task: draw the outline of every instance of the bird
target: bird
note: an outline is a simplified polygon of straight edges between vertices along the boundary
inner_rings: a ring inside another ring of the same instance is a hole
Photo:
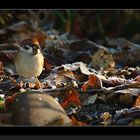
[[[44,60],[43,54],[42,54],[40,46],[38,40],[34,38],[28,38],[26,39],[25,39],[21,42],[19,46],[20,46],[16,54],[15,53],[14,61],[15,69],[18,75],[23,78],[28,79],[32,78],[32,77],[36,78],[40,75],[43,70]]]

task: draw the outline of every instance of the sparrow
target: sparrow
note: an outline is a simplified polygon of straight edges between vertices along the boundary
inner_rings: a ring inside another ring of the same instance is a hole
[[[30,38],[23,40],[20,44],[20,46],[14,58],[14,63],[17,74],[23,78],[28,79],[32,78],[33,77],[37,78],[41,73],[43,69],[44,62],[44,58],[42,53],[40,47],[38,40],[34,38]]]

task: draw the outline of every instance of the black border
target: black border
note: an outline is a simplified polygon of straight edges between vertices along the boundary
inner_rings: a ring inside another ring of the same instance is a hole
[[[116,126],[107,127],[109,126],[102,127],[96,126],[82,126],[76,127],[78,126],[62,127],[63,126],[53,127],[48,126],[40,127],[29,126],[23,127],[24,126],[16,127],[18,126],[15,126],[11,127],[0,127],[0,135],[5,135],[3,134],[12,135],[53,135],[51,134],[58,135],[100,135],[98,134],[105,135],[140,135],[139,131],[140,129],[139,127],[132,127],[122,126],[124,127]]]
[[[129,0],[75,0],[77,1],[73,0],[1,0],[0,7],[2,9],[129,9],[140,8],[139,5],[139,1],[137,0],[133,1]]]
[[[28,9],[79,9],[83,10],[90,9],[108,9],[106,10],[113,9],[134,9],[134,7],[139,9],[140,4],[139,6],[138,0],[134,1],[122,0],[80,0],[78,1],[72,0],[26,0],[1,0],[0,7],[2,9],[10,9],[8,10],[15,9],[13,10]],[[86,135],[139,135],[140,128],[139,127],[119,126],[110,126],[112,127],[106,126],[102,127],[96,126],[88,126],[84,127],[82,126],[76,127],[78,126],[66,127],[60,127],[62,126],[56,127],[47,127],[21,126],[1,126],[0,129],[0,135],[37,135]]]
[[[80,136],[82,135],[74,136],[69,135],[67,136],[54,135],[48,136],[32,136],[34,135],[30,136],[23,136],[25,135],[19,136],[13,136],[9,135],[11,136],[1,136],[0,139],[4,140],[7,139],[5,140],[9,139],[8,140],[10,139],[17,140],[21,139],[26,140],[24,139],[28,140],[32,140],[30,139],[37,140],[47,140],[45,139],[52,140],[60,140],[58,139],[63,140],[68,140],[66,139],[75,140],[84,140],[86,139],[91,140],[95,139],[96,140],[101,140],[105,139],[110,140],[114,139],[114,138],[118,140],[119,138],[119,140],[123,140],[125,139],[127,140],[136,139],[134,140],[139,139],[139,136],[125,136],[127,135],[123,136],[117,136],[119,135],[113,136],[98,135],[96,136]]]

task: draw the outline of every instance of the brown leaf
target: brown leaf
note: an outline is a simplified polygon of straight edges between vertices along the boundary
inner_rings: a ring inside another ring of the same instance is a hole
[[[79,121],[73,116],[71,117],[72,123],[72,125],[78,125],[83,126],[88,125],[84,122]]]
[[[45,57],[44,59],[44,67],[47,72],[50,72],[52,68],[52,66]]]
[[[1,61],[0,63],[0,75],[4,74],[3,67],[3,63]]]
[[[140,96],[138,96],[135,102],[134,107],[140,106]]]
[[[35,88],[38,89],[42,88],[43,86],[42,82],[41,84],[40,82],[37,78],[37,81],[35,83]]]
[[[79,98],[78,91],[77,93],[76,89],[71,89],[67,91],[65,95],[66,95],[66,97],[63,102],[62,104],[61,102],[62,107],[65,108],[66,108],[71,104],[81,105],[81,102]]]
[[[86,91],[89,86],[94,88],[94,87],[99,85],[99,80],[97,76],[93,75],[89,75],[88,77],[88,81],[84,83],[81,89],[83,90],[81,91]]]
[[[112,55],[108,50],[104,49],[99,49],[92,57],[91,67],[92,65],[93,67],[94,68],[98,70],[103,68],[103,70],[109,70],[109,71],[113,69],[114,69],[115,65],[115,63],[114,59]]]
[[[5,104],[6,106],[14,101],[15,101],[15,100],[18,95],[17,93],[13,94],[12,96],[8,96],[5,101]]]
[[[102,117],[100,118],[104,120],[102,121],[106,121],[111,118],[112,115],[108,112],[104,112],[100,117]]]
[[[124,104],[132,104],[133,102],[133,95],[129,93],[124,94],[120,95],[119,99],[121,103],[122,102]]]
[[[14,53],[16,52],[0,52],[0,59],[3,64],[12,63],[13,64]]]
[[[138,76],[133,80],[136,81],[140,82],[140,75]]]
[[[113,76],[114,77],[110,77],[106,80],[104,80],[104,84],[105,83],[111,86],[115,86],[120,85],[126,82],[126,80],[122,78],[120,78]]]
[[[33,83],[26,83],[25,87],[26,85],[26,88],[32,88],[39,89],[43,87],[43,84],[41,83],[40,82],[37,78],[36,81]]]

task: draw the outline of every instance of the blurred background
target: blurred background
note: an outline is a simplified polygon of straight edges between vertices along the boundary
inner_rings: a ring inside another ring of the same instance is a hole
[[[123,37],[136,43],[140,43],[140,11],[138,10],[1,10],[0,15],[0,29],[4,28],[10,25],[19,21],[24,21],[28,22],[34,26],[41,27],[45,31],[53,29],[58,30],[60,34],[65,32],[69,32],[81,38],[85,38],[85,37],[92,41],[100,43],[100,39],[104,43],[106,37],[110,37],[114,38],[119,37]]]

